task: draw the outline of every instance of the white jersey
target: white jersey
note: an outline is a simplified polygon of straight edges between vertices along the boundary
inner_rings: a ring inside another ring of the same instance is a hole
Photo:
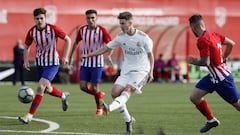
[[[121,70],[121,74],[125,74],[133,71],[134,72],[139,72],[144,71],[149,72],[150,70],[150,62],[148,57],[148,53],[152,52],[153,45],[153,41],[152,40],[148,35],[143,32],[139,30],[136,30],[136,32],[134,35],[130,36],[127,34],[122,32],[117,35],[112,41],[107,44],[107,47],[113,49],[119,46],[122,48],[123,52],[124,58]]]

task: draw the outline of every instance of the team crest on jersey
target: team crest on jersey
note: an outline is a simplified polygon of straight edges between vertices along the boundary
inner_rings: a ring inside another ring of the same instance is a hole
[[[46,32],[48,33],[45,33],[45,37],[49,37],[50,36],[50,32]]]
[[[98,33],[94,33],[94,38],[97,38],[98,37]]]
[[[141,47],[141,43],[139,42],[137,42],[137,46],[140,47]]]

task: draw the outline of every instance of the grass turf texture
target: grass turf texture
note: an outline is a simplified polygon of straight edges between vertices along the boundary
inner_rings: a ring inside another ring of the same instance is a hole
[[[130,114],[136,118],[136,122],[134,125],[134,134],[157,135],[162,129],[165,135],[200,135],[199,130],[206,122],[204,117],[196,110],[194,105],[188,99],[189,95],[194,87],[194,84],[167,84],[151,83],[142,88],[143,94],[139,95],[133,94],[128,102],[128,107]],[[46,94],[34,117],[37,118],[53,121],[59,124],[60,128],[55,131],[58,132],[71,132],[90,133],[113,134],[125,134],[125,124],[121,116],[118,111],[111,112],[109,116],[97,117],[95,115],[95,102],[93,96],[88,95],[79,90],[78,84],[60,85],[62,84],[53,84],[64,91],[69,91],[71,94],[69,98],[69,109],[67,112],[63,112],[61,108],[61,100]],[[221,125],[204,134],[207,135],[224,135],[228,134],[233,135],[239,135],[239,130],[240,124],[239,120],[240,116],[238,112],[230,105],[225,102],[215,93],[206,96],[208,103],[216,117],[221,121]],[[17,91],[20,85],[15,86],[0,84],[0,116],[5,116],[16,117],[25,115],[29,108],[30,104],[24,104],[19,102],[17,96]],[[33,121],[28,125],[21,124],[18,120],[12,119],[0,119],[0,130],[24,130],[39,131],[48,128],[48,124]],[[111,83],[103,83],[100,87],[106,94],[105,102],[109,103],[112,101],[110,95],[113,84]],[[9,132],[1,133],[0,134],[9,135],[19,135],[32,134],[30,133],[7,133]],[[36,84],[30,84],[29,87],[36,89]],[[240,82],[236,84],[240,87]]]

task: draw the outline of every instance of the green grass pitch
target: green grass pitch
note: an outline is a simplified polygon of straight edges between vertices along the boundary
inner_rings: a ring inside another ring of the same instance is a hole
[[[143,94],[139,95],[136,94],[132,95],[127,105],[130,113],[135,117],[136,121],[134,125],[134,135],[142,134],[147,135],[159,135],[161,128],[166,135],[200,135],[199,130],[205,123],[205,118],[196,110],[194,105],[189,100],[189,95],[194,87],[194,83],[184,84],[169,84],[165,83],[161,84],[157,83],[151,83],[143,87]],[[66,90],[70,92],[69,102],[70,106],[68,112],[63,112],[61,108],[61,100],[46,94],[34,117],[37,118],[57,122],[61,127],[55,131],[61,134],[61,132],[84,133],[109,134],[125,134],[125,124],[121,116],[118,111],[111,112],[109,116],[97,117],[95,115],[95,103],[93,97],[79,90],[78,84],[67,84],[69,85],[53,84],[64,91]],[[240,133],[238,129],[240,126],[240,113],[224,101],[215,93],[205,96],[214,114],[221,122],[220,126],[209,131],[204,135],[239,135]],[[25,115],[28,111],[30,104],[24,104],[19,102],[17,98],[17,91],[20,85],[15,86],[4,84],[0,84],[0,116],[5,116],[16,117]],[[16,119],[4,119],[0,118],[0,134],[7,135],[18,135],[33,134],[33,133],[7,132],[12,130],[17,131],[39,131],[48,128],[47,124],[35,121],[33,121],[28,125],[23,125]],[[113,83],[102,83],[99,88],[106,93],[105,101],[109,103],[111,100],[110,94]],[[37,84],[28,84],[30,88],[36,89]],[[240,87],[240,82],[236,84]],[[34,133],[38,135],[44,133]]]

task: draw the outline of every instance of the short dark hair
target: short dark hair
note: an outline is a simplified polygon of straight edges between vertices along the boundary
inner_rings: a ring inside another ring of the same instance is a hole
[[[122,12],[118,15],[118,19],[123,19],[128,20],[133,19],[133,17],[132,13],[131,13],[127,11],[123,12]]]
[[[189,18],[189,22],[190,24],[193,23],[197,23],[202,20],[203,20],[202,16],[199,14],[195,14],[193,15]]]
[[[35,9],[34,9],[33,13],[34,17],[39,15],[40,14],[44,14],[45,16],[47,11],[43,8],[37,8]]]
[[[85,15],[92,14],[93,13],[97,15],[97,11],[93,9],[90,9],[86,11],[85,14]]]

